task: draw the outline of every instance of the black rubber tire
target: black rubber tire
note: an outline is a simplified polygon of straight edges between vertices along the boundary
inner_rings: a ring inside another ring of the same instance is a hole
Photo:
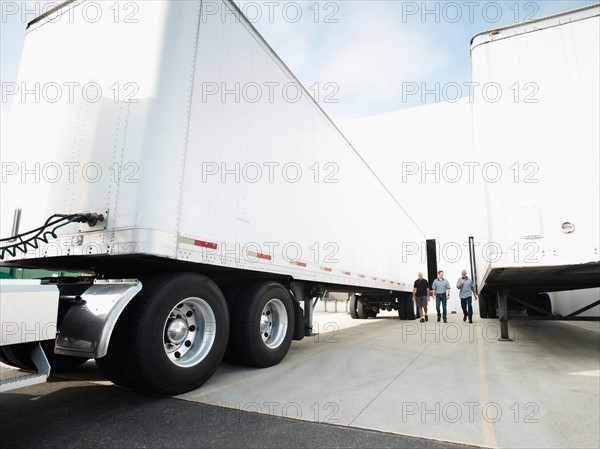
[[[416,306],[415,302],[413,302],[411,298],[407,298],[405,303],[406,305],[406,312],[407,320],[414,320],[417,318],[417,314],[415,310]]]
[[[3,353],[9,365],[25,370],[34,371],[37,369],[31,359],[31,353],[34,347],[38,343],[32,342],[7,346],[3,347]],[[54,354],[54,340],[46,340],[41,342],[42,348],[51,366],[51,372],[67,372],[75,369],[87,361],[87,358],[76,357]]]
[[[119,365],[115,360],[109,359],[112,368],[118,368],[136,388],[143,388],[167,395],[180,394],[199,387],[211,377],[222,359],[227,345],[229,334],[229,315],[227,305],[222,293],[215,283],[205,276],[193,273],[179,273],[160,276],[149,280],[140,292],[126,308],[120,320],[124,324],[117,336],[124,339],[119,341],[111,339],[111,343],[122,345],[117,352]],[[188,298],[200,298],[206,302],[215,316],[214,330],[215,338],[212,346],[204,358],[194,366],[182,368],[171,361],[164,350],[164,326],[170,312],[182,301]]]
[[[489,312],[488,308],[489,298],[490,295],[486,294],[481,294],[478,299],[479,305],[479,310],[480,318],[485,319],[489,318]]]
[[[547,312],[548,314],[552,314],[552,306],[550,298],[547,293],[539,293],[533,296],[533,300],[535,305],[540,308]],[[528,307],[526,310],[528,316],[543,316],[544,314],[533,309]]]
[[[355,295],[351,295],[349,301],[349,312],[352,319],[359,319],[357,307],[357,296]]]
[[[237,284],[233,285],[226,285],[220,287],[226,300],[230,318],[233,316],[234,312],[239,296],[248,286],[245,284]],[[225,353],[223,359],[224,362],[237,365],[242,363],[233,346],[231,334],[232,327],[230,327],[230,335]]]
[[[267,281],[252,284],[240,292],[231,316],[231,347],[234,353],[234,357],[241,363],[249,366],[266,367],[278,364],[286,355],[290,348],[294,331],[295,321],[294,308],[290,294],[286,288],[278,282]],[[275,348],[270,348],[264,343],[260,333],[260,323],[263,310],[268,302],[275,298],[279,299],[284,305],[287,315],[287,328],[281,344]]]
[[[552,305],[551,300],[548,294],[546,293],[539,293],[538,296],[538,301],[540,302],[541,308],[545,311],[550,314],[552,314]]]
[[[21,344],[17,344],[5,346],[2,349],[8,365],[21,369],[30,371],[35,370],[35,366],[31,360],[30,355],[33,348],[36,343],[23,343]]]
[[[357,301],[357,310],[358,318],[361,319],[367,319],[368,317],[368,312],[367,312],[364,298],[360,297]]]
[[[487,310],[488,318],[493,319],[499,318],[498,317],[497,309],[496,304],[496,300],[497,296],[494,292],[494,294],[485,295],[487,296]]]
[[[0,362],[1,362],[7,365],[12,366],[11,362],[10,361],[6,356],[3,351],[3,347],[0,347]]]
[[[407,299],[405,297],[401,296],[399,297],[398,298],[398,315],[400,320],[406,320],[407,318],[407,310],[406,303]]]
[[[117,325],[111,336],[107,354],[105,357],[95,359],[96,364],[104,376],[110,381],[116,385],[123,387],[134,387],[135,383],[129,379],[121,363],[121,346],[117,343],[123,339],[119,336],[120,332],[118,331],[119,325],[117,321]]]

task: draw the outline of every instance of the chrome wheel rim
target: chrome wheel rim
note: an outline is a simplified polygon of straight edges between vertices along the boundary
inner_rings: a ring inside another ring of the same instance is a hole
[[[205,358],[213,346],[216,335],[216,321],[214,312],[206,301],[197,297],[189,297],[179,302],[171,311],[166,319],[163,331],[163,346],[166,354],[173,364],[185,368],[195,366]]]
[[[264,344],[269,348],[273,349],[279,347],[283,341],[287,332],[288,318],[287,311],[281,299],[273,298],[265,305],[261,313],[259,331]]]

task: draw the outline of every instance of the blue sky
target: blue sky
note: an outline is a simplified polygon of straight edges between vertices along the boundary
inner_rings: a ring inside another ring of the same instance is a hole
[[[502,1],[498,2],[478,1],[439,2],[403,1],[323,1],[318,3],[312,0],[295,2],[283,1],[243,1],[237,2],[255,26],[306,87],[318,94],[321,105],[335,120],[344,120],[417,106],[423,103],[419,95],[403,98],[403,86],[412,82],[434,89],[436,83],[462,83],[470,81],[469,42],[472,36],[480,32],[596,3],[598,1]],[[2,1],[1,36],[1,83],[16,81],[24,37],[25,24],[48,4],[57,2],[39,1]],[[10,104],[2,102],[2,113],[10,112]],[[435,102],[433,95],[428,95],[426,102]]]

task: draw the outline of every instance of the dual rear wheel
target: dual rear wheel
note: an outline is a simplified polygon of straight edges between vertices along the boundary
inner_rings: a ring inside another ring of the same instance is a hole
[[[264,367],[276,364],[284,358],[290,348],[294,326],[294,312],[290,294],[280,283],[264,282],[226,291],[227,299],[215,283],[203,275],[191,273],[179,273],[156,277],[145,283],[142,290],[127,307],[119,319],[111,337],[107,355],[95,361],[107,378],[117,385],[149,389],[164,394],[178,394],[197,388],[210,378],[227,352],[227,359],[250,365]]]

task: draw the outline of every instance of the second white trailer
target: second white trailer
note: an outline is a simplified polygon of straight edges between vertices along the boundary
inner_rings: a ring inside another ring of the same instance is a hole
[[[495,316],[497,292],[502,316],[506,316],[507,297],[528,308],[530,313],[558,318],[552,311],[548,292],[600,287],[600,192],[599,126],[600,122],[600,4],[480,34],[473,38],[471,48],[473,82],[479,86],[479,94],[473,98],[473,130],[475,151],[484,162],[497,167],[486,181],[481,211],[486,219],[485,234],[475,241],[472,250],[477,260],[478,284],[483,296],[480,305],[482,316]],[[568,316],[573,319],[588,306]],[[592,298],[591,308],[600,302]]]

